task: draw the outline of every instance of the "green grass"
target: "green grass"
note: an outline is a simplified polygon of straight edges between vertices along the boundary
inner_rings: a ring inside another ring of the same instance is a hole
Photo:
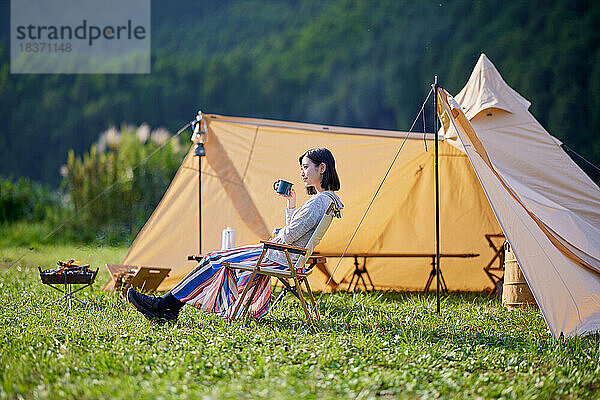
[[[88,243],[100,244],[103,246],[119,246],[131,242],[132,238],[123,232],[108,232],[93,233],[89,231],[82,232],[78,232],[78,228],[71,222],[67,222],[65,226],[60,227],[56,222],[48,221],[31,222],[25,221],[17,221],[12,223],[0,222],[0,249],[4,247],[12,247],[16,246],[27,247],[32,245],[36,247],[42,246],[55,246],[58,244],[72,247],[72,243],[79,243],[83,244]]]
[[[0,398],[271,398],[471,398],[600,398],[600,337],[596,335],[560,341],[551,340],[539,311],[530,309],[508,312],[494,299],[484,294],[453,294],[444,300],[440,317],[435,312],[435,298],[411,293],[338,293],[324,296],[320,308],[326,325],[319,333],[303,332],[300,308],[291,296],[263,320],[245,325],[227,323],[219,318],[185,306],[177,324],[160,326],[149,323],[131,307],[113,294],[98,290],[108,275],[103,271],[92,291],[87,290],[82,297],[92,305],[87,308],[74,306],[69,312],[53,302],[58,293],[41,284],[36,269],[37,265],[51,266],[56,260],[71,257],[97,265],[120,260],[127,249],[56,246],[30,253],[11,268],[6,267],[22,253],[20,248],[0,249],[0,382]]]

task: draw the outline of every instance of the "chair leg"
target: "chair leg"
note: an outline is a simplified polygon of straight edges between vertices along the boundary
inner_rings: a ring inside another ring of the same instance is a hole
[[[246,315],[247,315],[253,301],[254,301],[254,297],[257,292],[257,288],[258,284],[254,284],[254,288],[253,288],[246,306],[245,307],[242,305],[243,308],[241,320],[246,321]],[[251,284],[251,282],[248,283]]]
[[[255,267],[242,294],[239,299],[234,311],[234,312],[230,317],[230,321],[234,320],[237,316],[240,308],[247,293],[251,283],[256,275],[262,261],[267,250],[263,248],[263,249],[259,257]]]
[[[286,294],[287,293],[292,293],[295,297],[299,298],[299,297],[296,290],[283,278],[278,278],[284,285],[287,290]]]
[[[308,279],[305,277],[303,278],[312,306],[315,313],[316,317],[318,323],[321,324],[321,321],[319,312],[311,289],[309,285]]]
[[[295,286],[298,292],[299,298],[303,309],[307,318],[307,322],[312,325],[314,325],[312,321],[312,319],[309,312],[308,311],[304,296],[302,292],[302,288],[300,285],[298,278],[295,276],[292,278],[294,278]]]
[[[234,313],[230,316],[230,320],[232,321],[236,319],[240,308],[247,293],[250,286],[251,285],[249,283],[253,280],[256,275],[256,271],[253,271],[251,275],[250,276],[248,283],[244,289],[244,290],[238,300],[238,303],[235,308]]]

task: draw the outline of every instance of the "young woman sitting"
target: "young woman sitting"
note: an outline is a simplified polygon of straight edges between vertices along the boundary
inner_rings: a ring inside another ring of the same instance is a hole
[[[148,319],[162,321],[176,321],[180,310],[185,303],[205,311],[226,316],[229,311],[234,309],[235,303],[246,285],[257,286],[249,311],[253,317],[260,318],[268,312],[271,299],[271,291],[270,276],[256,275],[252,282],[248,282],[251,275],[250,271],[233,271],[222,266],[222,262],[241,263],[255,263],[263,250],[263,244],[258,244],[207,253],[196,267],[171,290],[161,297],[153,297],[142,294],[130,288],[127,293],[128,301]],[[308,194],[313,196],[300,207],[296,209],[296,193],[292,188],[288,195],[279,194],[287,200],[286,217],[286,224],[271,241],[301,247],[306,246],[318,223],[331,203],[334,202],[336,208],[341,209],[343,205],[334,191],[340,190],[340,183],[332,153],[326,148],[315,148],[307,151],[299,157],[301,176]],[[275,268],[289,268],[284,253],[274,250],[268,250],[260,265]]]

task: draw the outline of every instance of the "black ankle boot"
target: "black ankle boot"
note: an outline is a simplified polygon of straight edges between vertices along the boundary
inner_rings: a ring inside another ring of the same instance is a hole
[[[160,305],[162,308],[174,310],[178,312],[185,304],[172,295],[170,291],[166,293],[160,297]]]
[[[177,308],[169,307],[165,307],[164,300],[162,297],[153,297],[142,294],[131,288],[129,288],[127,292],[127,297],[130,303],[149,320],[163,323],[166,322],[176,322],[181,306]],[[183,304],[173,297],[179,303]]]

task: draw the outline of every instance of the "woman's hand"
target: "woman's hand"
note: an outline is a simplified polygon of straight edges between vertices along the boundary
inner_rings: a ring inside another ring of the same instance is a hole
[[[292,188],[291,187],[289,196],[282,196],[286,198],[287,202],[287,208],[292,209],[296,208],[296,193],[294,189]]]
[[[291,209],[296,208],[296,194],[295,190],[292,188],[290,189],[290,193],[288,196],[278,193],[279,196],[284,197],[287,201],[287,208]],[[276,191],[278,189],[279,183],[276,183],[275,188]]]

